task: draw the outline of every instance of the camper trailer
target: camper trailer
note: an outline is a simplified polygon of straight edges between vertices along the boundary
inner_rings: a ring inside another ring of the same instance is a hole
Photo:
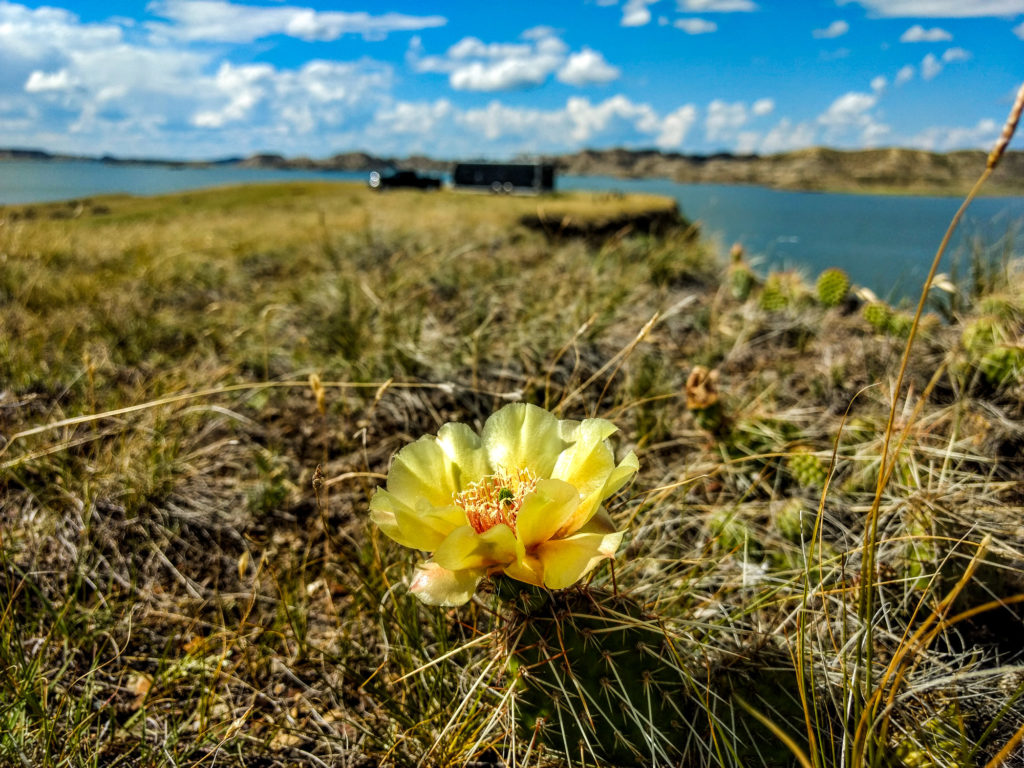
[[[548,164],[474,163],[458,163],[454,168],[452,175],[452,187],[499,193],[536,194],[554,190],[555,166]]]

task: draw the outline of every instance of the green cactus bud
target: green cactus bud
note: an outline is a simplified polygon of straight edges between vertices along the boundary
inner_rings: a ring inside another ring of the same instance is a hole
[[[830,268],[823,271],[818,278],[816,285],[819,302],[826,307],[835,307],[842,303],[848,293],[850,286],[849,276],[842,270],[837,268]]]

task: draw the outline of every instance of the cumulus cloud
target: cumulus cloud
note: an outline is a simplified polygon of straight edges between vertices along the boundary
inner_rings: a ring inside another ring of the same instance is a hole
[[[736,130],[743,126],[748,118],[746,103],[740,102],[730,103],[716,99],[709,104],[705,121],[706,138],[710,141],[721,141],[733,136]]]
[[[900,68],[895,76],[894,80],[895,86],[900,86],[913,79],[917,69],[912,65],[908,64]]]
[[[24,90],[29,93],[38,93],[48,91],[66,91],[70,90],[78,85],[77,81],[69,73],[67,69],[61,69],[55,72],[49,73],[37,70],[32,72],[24,86]]]
[[[147,26],[157,34],[188,41],[250,42],[273,35],[283,35],[309,41],[331,41],[348,34],[357,34],[369,39],[382,39],[392,32],[421,30],[446,25],[447,19],[441,16],[413,16],[396,13],[374,15],[363,12],[317,11],[310,8],[294,6],[263,7],[231,3],[226,0],[158,0],[149,6],[149,11],[171,23],[151,23]]]
[[[682,12],[706,13],[711,12],[749,12],[757,10],[757,5],[751,0],[677,0],[678,9]]]
[[[607,62],[602,54],[585,46],[580,52],[570,55],[558,73],[557,79],[562,82],[579,87],[590,84],[608,83],[618,78],[621,70]]]
[[[878,103],[879,93],[847,92],[833,101],[827,109],[816,120],[825,130],[824,139],[830,143],[844,143],[862,146],[873,146],[889,132],[889,127],[879,121],[873,111]]]
[[[978,121],[975,125],[963,127],[947,127],[939,126],[931,127],[911,137],[908,141],[910,145],[933,151],[945,151],[962,148],[970,148],[989,149],[1000,133],[1000,125],[994,120],[986,118]]]
[[[696,121],[698,116],[697,108],[692,103],[681,107],[665,116],[661,123],[659,132],[654,143],[661,149],[679,149],[683,144],[687,134]]]
[[[840,37],[849,31],[849,24],[843,20],[836,20],[823,29],[819,29],[813,30],[812,34],[814,38],[823,39],[828,39]]]
[[[424,56],[421,41],[415,37],[411,42],[407,60],[416,72],[448,74],[450,86],[458,90],[491,92],[541,86],[554,74],[561,82],[579,87],[610,82],[619,76],[620,70],[606,61],[602,53],[586,47],[569,55],[568,46],[549,28],[539,27],[522,33],[523,42],[505,43],[486,43],[475,37],[463,38],[439,56]]]
[[[1013,33],[1020,39],[1024,40],[1024,23],[1022,23],[1012,29]]]
[[[921,42],[939,42],[952,40],[952,34],[942,28],[936,27],[928,29],[919,24],[915,24],[907,29],[900,37],[900,42],[908,43]]]
[[[867,118],[868,112],[877,104],[877,95],[863,92],[849,92],[837,98],[819,118],[819,122],[827,126],[840,127],[863,123]]]
[[[123,36],[122,28],[112,24],[82,24],[77,16],[65,10],[45,6],[34,9],[12,3],[0,2],[0,60],[19,60],[29,62],[43,61],[68,50],[94,48],[121,43]],[[9,66],[14,62],[5,61]]]
[[[753,134],[747,136],[744,151],[751,152],[755,150],[765,154],[770,154],[784,152],[811,146],[816,143],[817,133],[816,127],[812,124],[805,122],[794,124],[787,118],[783,118],[771,129],[760,138]]]
[[[742,152],[753,151],[759,140],[759,135],[753,131],[741,131],[753,120],[771,114],[775,108],[775,101],[770,98],[760,98],[749,105],[744,101],[730,102],[719,99],[712,100],[708,105],[704,122],[705,139],[719,147],[733,147]]]
[[[963,48],[955,47],[946,50],[942,56],[942,61],[945,63],[949,63],[959,61],[965,61],[971,59],[971,54]]]
[[[493,142],[510,144],[522,150],[537,152],[540,148],[554,147],[563,149],[601,141],[602,137],[614,136],[619,144],[623,135],[631,136],[633,143],[649,143],[653,140],[659,147],[668,148],[680,146],[697,116],[696,106],[685,105],[665,115],[660,115],[648,104],[634,102],[624,95],[619,94],[595,103],[584,97],[570,97],[563,108],[547,110],[513,107],[494,100],[485,107],[456,112],[452,118],[457,127]]]
[[[879,75],[871,80],[870,85],[872,91],[879,93],[887,87],[888,83],[887,79],[883,76]]]
[[[716,23],[700,18],[682,18],[676,20],[673,24],[673,26],[691,35],[711,33],[717,31],[718,27]]]
[[[1012,17],[1024,12],[1024,0],[838,0],[841,4],[856,2],[866,8],[874,15],[886,17],[922,17],[945,18],[982,17]]]
[[[923,59],[920,66],[921,76],[923,80],[930,80],[935,78],[942,70],[942,64],[934,54],[928,53]]]
[[[623,7],[622,17],[620,22],[621,26],[628,27],[645,26],[651,21],[651,14],[648,7],[659,0],[627,0]]]

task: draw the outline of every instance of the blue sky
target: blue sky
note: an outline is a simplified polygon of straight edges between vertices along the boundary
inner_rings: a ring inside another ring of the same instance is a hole
[[[1024,0],[560,0],[508,3],[381,0],[360,3],[317,0],[199,0],[0,2],[0,147],[38,148],[60,152],[206,159],[263,151],[317,157],[353,150],[400,156],[419,152],[441,158],[502,157],[620,146],[692,153],[784,151],[817,144],[839,147],[910,146],[939,150],[992,145],[1024,74]]]

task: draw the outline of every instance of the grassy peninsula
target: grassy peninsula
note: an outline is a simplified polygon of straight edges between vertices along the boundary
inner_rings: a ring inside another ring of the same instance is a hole
[[[398,191],[376,194],[357,184],[302,183],[217,189],[151,198],[107,197],[0,209],[0,764],[45,766],[553,766],[594,763],[577,743],[516,725],[514,671],[495,654],[498,596],[486,588],[463,609],[427,608],[407,592],[416,554],[381,536],[368,522],[367,503],[397,449],[452,420],[478,427],[501,405],[523,399],[571,419],[600,416],[619,426],[614,445],[640,457],[638,480],[611,500],[608,511],[628,535],[617,557],[594,572],[593,584],[642,605],[694,675],[693,718],[678,726],[695,765],[836,765],[856,752],[874,766],[983,766],[1019,752],[1024,714],[1024,426],[1024,274],[980,246],[920,322],[903,389],[893,390],[912,320],[907,309],[857,297],[837,270],[818,276],[755,272],[740,251],[720,264],[667,199],[567,193],[541,199]]]

